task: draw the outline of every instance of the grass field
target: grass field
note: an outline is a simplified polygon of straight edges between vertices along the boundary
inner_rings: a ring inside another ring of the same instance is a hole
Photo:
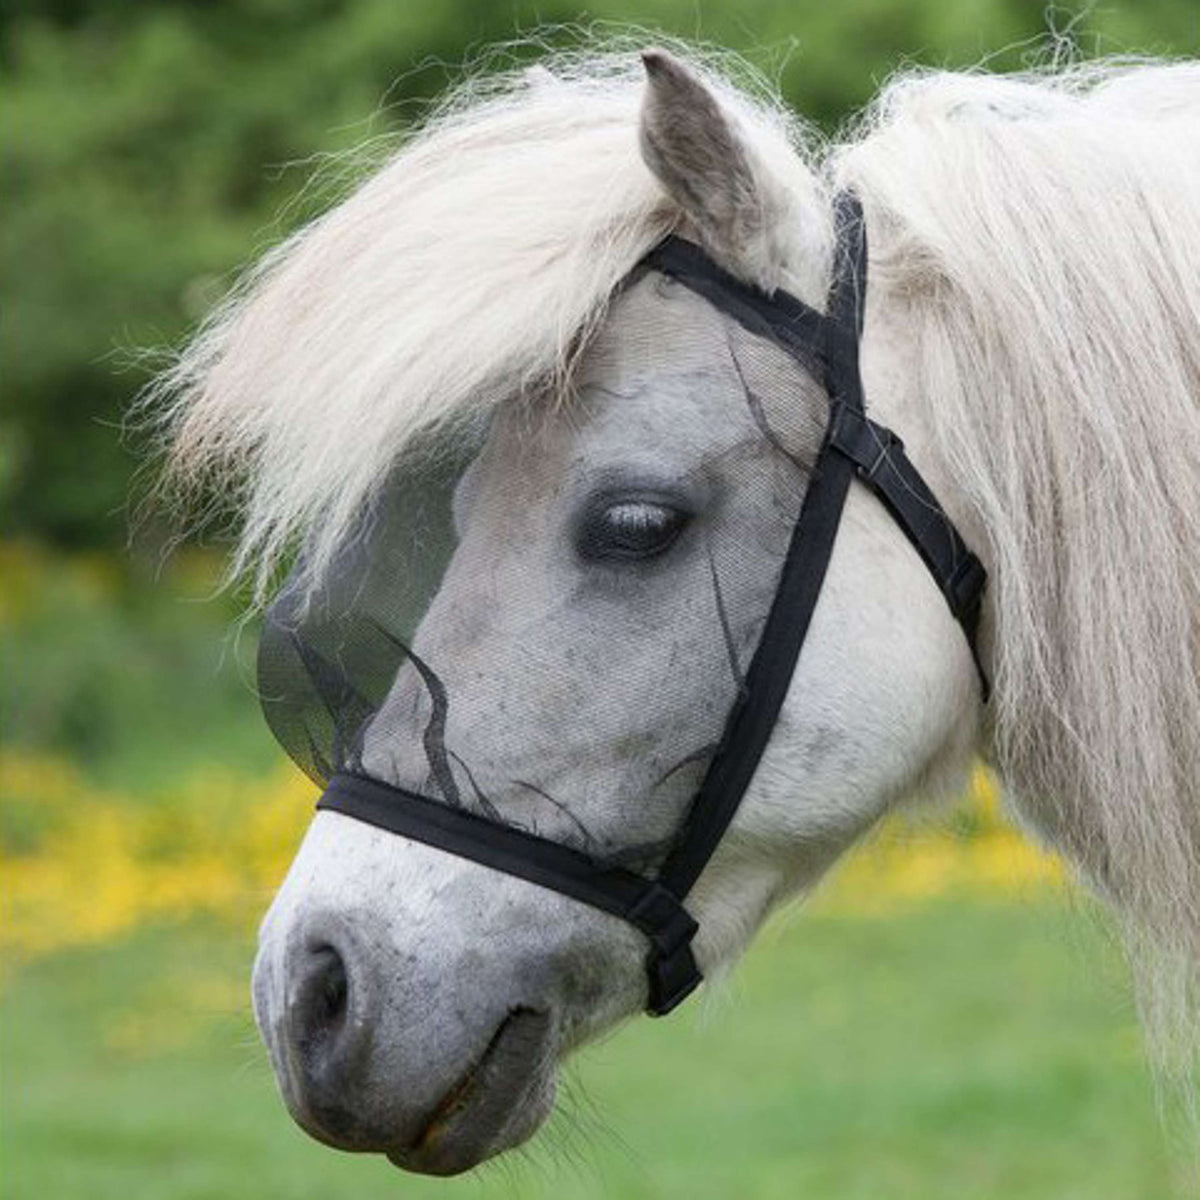
[[[28,964],[11,980],[3,1002],[4,1194],[10,1200],[292,1200],[391,1197],[671,1200],[818,1197],[822,1200],[1168,1200],[1169,1162],[1116,956],[1094,923],[1047,899],[1029,903],[958,898],[919,905],[888,919],[808,913],[768,930],[723,996],[662,1021],[639,1020],[582,1056],[550,1127],[526,1154],[459,1181],[405,1177],[380,1160],[340,1155],[311,1143],[291,1125],[276,1095],[245,1004],[251,941],[209,921],[152,928],[101,946],[64,951]]]

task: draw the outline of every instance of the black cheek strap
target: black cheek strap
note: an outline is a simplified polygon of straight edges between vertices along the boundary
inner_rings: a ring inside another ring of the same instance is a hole
[[[661,883],[682,899],[686,897],[721,841],[751,781],[778,719],[820,594],[836,536],[845,499],[854,476],[853,463],[834,451],[828,432],[808,485],[779,577],[777,589],[755,653],[745,675],[743,687],[727,721],[724,734],[673,847],[658,876]]]

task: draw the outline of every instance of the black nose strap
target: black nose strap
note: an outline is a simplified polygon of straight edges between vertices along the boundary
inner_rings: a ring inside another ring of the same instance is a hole
[[[651,943],[646,963],[649,983],[648,1010],[656,1014],[667,1012],[698,984],[701,977],[689,946],[698,926],[677,897],[660,883],[624,869],[605,865],[603,861],[567,846],[370,778],[347,773],[333,776],[317,808],[335,811],[561,893],[623,919],[638,928]]]
[[[968,640],[986,702],[989,690],[975,640],[986,574],[906,455],[899,437],[865,416],[858,357],[866,284],[866,240],[861,208],[853,194],[843,193],[835,200],[836,247],[833,282],[825,315],[782,291],[768,295],[731,277],[693,244],[671,236],[648,254],[639,267],[672,276],[757,335],[770,339],[808,368],[818,363],[831,404],[826,432],[780,572],[777,588],[762,634],[719,745],[662,866],[650,879],[569,847],[456,807],[353,773],[334,774],[318,805],[561,893],[627,921],[647,937],[648,1012],[660,1016],[678,1005],[702,980],[690,944],[699,927],[683,904],[730,824],[772,734],[819,596],[849,488],[856,477],[876,494],[921,556]]]

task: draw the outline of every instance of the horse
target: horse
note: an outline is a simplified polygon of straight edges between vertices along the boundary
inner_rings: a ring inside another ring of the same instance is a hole
[[[357,761],[400,787],[437,783],[443,799],[563,843],[648,864],[684,818],[761,624],[819,448],[828,401],[814,365],[764,344],[697,294],[638,266],[666,237],[683,237],[750,293],[822,310],[836,263],[835,194],[857,197],[867,238],[860,372],[869,413],[892,429],[990,576],[977,627],[979,664],[921,558],[870,488],[851,485],[810,626],[767,745],[728,829],[686,900],[702,975],[733,964],[771,911],[812,887],[889,812],[959,793],[978,757],[993,767],[1015,816],[1110,905],[1127,938],[1144,1018],[1165,1063],[1189,1057],[1200,962],[1200,65],[1104,62],[1016,75],[907,71],[887,84],[851,135],[828,145],[735,62],[675,45],[640,55],[596,45],[463,85],[343,200],[265,255],[152,387],[177,485],[224,497],[242,522],[233,571],[250,574],[264,603],[298,543],[303,552],[289,588],[302,619],[357,558],[386,559],[365,531],[405,471],[433,493],[450,477],[451,532],[402,670],[383,669]],[[645,937],[625,920],[525,878],[326,809],[318,812],[262,924],[251,990],[284,1103],[304,1130],[334,1147],[381,1152],[409,1171],[457,1174],[528,1139],[551,1110],[560,1063],[646,1005]],[[412,572],[389,560],[385,577],[401,588]]]

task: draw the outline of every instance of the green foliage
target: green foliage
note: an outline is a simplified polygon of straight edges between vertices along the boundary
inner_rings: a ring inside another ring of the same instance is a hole
[[[177,342],[228,284],[237,266],[304,217],[305,205],[292,203],[302,191],[313,160],[401,126],[455,76],[454,66],[490,42],[511,38],[541,22],[626,21],[743,50],[780,83],[791,102],[828,129],[865,100],[899,62],[965,66],[1007,47],[994,63],[1017,66],[1047,25],[1044,0],[847,0],[839,4],[777,0],[598,0],[584,9],[569,0],[443,0],[438,5],[407,0],[6,0],[0,6],[0,99],[7,117],[1,170],[7,197],[0,245],[7,294],[3,317],[4,403],[0,415],[0,506],[11,529],[80,544],[116,544],[126,533],[125,506],[138,447],[122,442],[121,417],[148,368],[121,366],[122,351]],[[1080,17],[1076,0],[1049,16],[1084,53],[1139,50],[1194,54],[1198,45],[1195,0],[1111,0]]]
[[[65,757],[102,786],[131,787],[144,795],[214,760],[229,769],[258,774],[280,759],[259,714],[249,656],[256,641],[253,630],[238,631],[236,598],[212,602],[218,576],[215,556],[194,551],[174,558],[170,571],[152,576],[137,564],[102,554],[60,556],[19,544],[0,547],[0,575],[5,584],[0,620],[4,649],[0,683],[0,742],[10,748]]]

